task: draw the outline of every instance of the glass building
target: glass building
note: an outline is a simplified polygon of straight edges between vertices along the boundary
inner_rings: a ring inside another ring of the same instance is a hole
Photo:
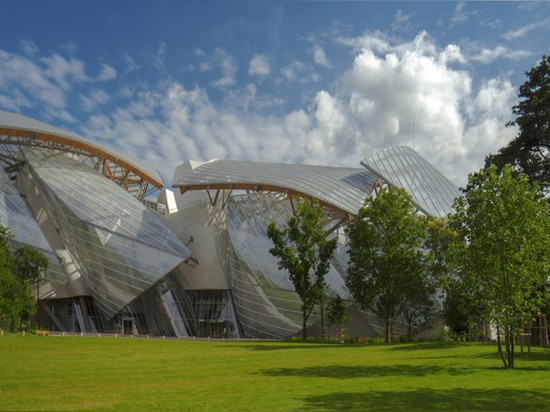
[[[348,334],[374,337],[383,332],[383,326],[375,316],[355,306],[344,282],[347,265],[345,226],[356,214],[366,199],[386,185],[394,185],[407,189],[420,213],[443,217],[451,211],[453,199],[460,194],[458,188],[413,150],[406,147],[390,148],[365,159],[356,167],[337,167],[224,160],[204,162],[186,161],[176,168],[173,179],[173,191],[166,188],[159,173],[152,167],[71,133],[19,115],[0,112],[0,223],[10,228],[14,236],[14,247],[23,244],[35,247],[47,255],[51,264],[40,283],[41,326],[61,331],[237,338],[282,338],[301,333],[301,303],[286,272],[279,269],[276,260],[269,252],[272,245],[266,234],[267,225],[273,220],[282,225],[294,213],[296,199],[316,197],[325,210],[327,235],[337,239],[337,246],[327,278],[330,296],[340,296],[348,301],[352,318]],[[323,308],[320,304],[309,319],[313,334],[323,326]]]

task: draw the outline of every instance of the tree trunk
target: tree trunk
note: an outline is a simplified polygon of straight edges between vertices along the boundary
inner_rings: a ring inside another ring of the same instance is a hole
[[[515,342],[513,331],[513,327],[510,327],[510,351],[508,354],[508,367],[510,368],[514,368],[514,362]]]
[[[385,334],[385,343],[391,343],[392,327],[392,318],[390,317],[386,317]]]
[[[303,322],[302,337],[303,341],[306,341],[307,339],[307,309],[304,304],[303,308],[302,306]]]
[[[497,330],[497,338],[498,352],[501,357],[501,359],[503,362],[505,368],[507,368],[508,367],[506,358],[505,357],[502,348],[502,344],[500,327],[498,321],[496,326]]]
[[[320,300],[321,312],[321,337],[324,341],[325,337],[325,333],[324,316],[324,300],[322,296]]]
[[[541,313],[540,318],[540,342],[541,346],[549,346],[548,327],[547,329],[546,315]]]

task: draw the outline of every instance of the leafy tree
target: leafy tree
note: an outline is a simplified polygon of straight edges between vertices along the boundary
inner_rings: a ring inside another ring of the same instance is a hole
[[[337,331],[337,338],[342,339],[342,324],[350,321],[351,319],[348,313],[348,308],[346,304],[342,298],[338,295],[331,300],[327,307],[327,317],[330,325],[336,325]]]
[[[10,242],[13,236],[6,227],[0,225],[0,328],[12,331],[20,329],[21,321],[29,318],[36,312],[36,301],[32,296],[30,284],[38,279],[38,274],[41,270],[45,270],[48,264],[47,258],[41,253],[27,246],[23,246],[17,249],[14,257],[10,252]],[[25,276],[18,276],[17,273],[22,270],[26,268]],[[35,276],[30,272],[34,270],[37,271]]]
[[[519,134],[506,146],[500,149],[497,154],[488,156],[485,165],[494,164],[501,170],[508,162],[520,171],[527,174],[532,182],[537,182],[542,188],[550,189],[550,55],[544,55],[538,65],[529,70],[526,74],[528,78],[526,82],[521,85],[518,97],[522,99],[517,105],[513,106],[513,111],[516,116],[515,120],[507,124],[519,126]]]
[[[40,274],[44,272],[48,267],[48,258],[41,252],[30,246],[19,246],[15,253],[15,274],[20,280],[29,282],[30,283],[34,283],[38,282]]]
[[[349,241],[349,266],[345,283],[356,301],[364,307],[369,308],[385,321],[385,342],[391,342],[393,321],[413,303],[423,301],[429,292],[426,287],[426,260],[422,247],[426,232],[425,221],[417,217],[409,195],[402,188],[390,187],[388,191],[383,191],[375,198],[368,198],[356,217],[346,228]]]
[[[470,188],[463,197],[456,198],[454,206],[456,212],[450,216],[450,226],[458,234],[450,248],[453,259],[453,271],[461,282],[466,292],[481,311],[482,319],[497,325],[499,350],[505,367],[514,368],[514,336],[520,331],[521,323],[529,318],[540,306],[545,281],[548,277],[550,265],[550,219],[547,214],[547,205],[538,188],[532,186],[525,174],[514,175],[512,165],[506,165],[499,174],[496,166],[492,165],[469,177]],[[504,338],[506,355],[502,352],[501,334]]]
[[[327,239],[323,211],[316,199],[297,201],[295,214],[289,218],[285,227],[280,229],[273,220],[268,226],[267,233],[274,245],[269,252],[278,259],[279,269],[286,269],[297,293],[302,302],[302,322],[303,326],[302,335],[303,339],[307,340],[307,321],[314,307],[326,293],[326,287],[325,276],[330,268],[330,259],[336,247],[336,239]]]

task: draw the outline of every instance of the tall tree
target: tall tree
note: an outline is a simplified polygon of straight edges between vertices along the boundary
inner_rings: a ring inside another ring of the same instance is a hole
[[[422,248],[426,232],[425,221],[417,217],[409,195],[401,188],[391,187],[386,191],[380,192],[378,196],[368,198],[356,217],[348,226],[347,231],[349,242],[349,266],[345,283],[356,301],[364,307],[369,308],[385,321],[385,342],[391,342],[393,321],[407,309],[411,303],[423,301],[427,293],[426,284],[425,255]]]
[[[507,125],[517,125],[519,129],[518,135],[506,146],[500,149],[497,154],[488,156],[485,165],[494,164],[500,169],[508,162],[520,171],[527,174],[532,182],[537,182],[543,189],[550,189],[550,55],[544,55],[538,65],[529,70],[526,74],[528,78],[526,82],[521,85],[518,98],[523,99],[513,107],[513,112],[517,117]]]
[[[351,321],[351,318],[348,313],[348,308],[346,304],[342,298],[338,295],[332,299],[327,306],[327,318],[329,322],[329,326],[334,324],[336,327],[336,339],[343,339],[343,331],[342,324]]]
[[[10,252],[10,243],[13,236],[9,230],[0,224],[0,328],[12,331],[19,330],[22,320],[26,320],[32,316],[36,310],[36,301],[32,298],[30,283],[36,281],[38,277],[30,273],[34,270],[36,274],[47,268],[48,261],[46,257],[41,253],[32,248],[25,246],[18,248],[14,256]],[[24,276],[17,273],[25,268]]]
[[[547,214],[547,204],[537,187],[532,186],[525,174],[514,175],[512,165],[506,165],[499,174],[496,166],[492,165],[470,176],[469,183],[470,188],[463,197],[456,198],[454,206],[456,212],[450,216],[450,225],[458,234],[450,248],[453,258],[453,273],[457,276],[473,302],[477,302],[483,320],[497,325],[499,350],[505,367],[514,368],[514,337],[520,330],[521,324],[536,312],[541,303],[543,287],[549,274],[550,260],[550,219]],[[505,339],[505,354],[502,350],[500,335]]]
[[[15,275],[22,281],[27,281],[30,283],[35,283],[39,281],[40,274],[44,272],[48,267],[48,258],[41,252],[30,246],[19,246],[15,252]]]
[[[326,293],[326,287],[325,276],[330,268],[330,260],[336,247],[336,239],[328,239],[326,234],[324,213],[316,199],[297,201],[295,214],[289,218],[285,227],[281,228],[272,220],[267,229],[267,235],[272,241],[274,246],[270,249],[270,253],[278,259],[279,269],[287,270],[296,292],[302,301],[302,339],[307,340],[307,321],[313,309]]]

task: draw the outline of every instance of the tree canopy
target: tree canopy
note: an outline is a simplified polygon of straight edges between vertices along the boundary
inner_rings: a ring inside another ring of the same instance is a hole
[[[512,164],[518,170],[527,174],[532,182],[537,182],[543,189],[550,189],[550,55],[544,55],[538,65],[532,68],[526,73],[527,81],[520,86],[519,93],[520,102],[512,108],[516,118],[507,125],[516,125],[519,129],[519,133],[509,144],[499,150],[497,154],[491,155],[486,158],[486,165],[495,164],[500,170],[508,163]]]
[[[336,246],[336,239],[328,239],[325,227],[325,221],[323,211],[316,199],[297,201],[296,208],[296,213],[289,218],[285,227],[281,228],[272,220],[267,229],[267,235],[272,241],[274,246],[270,249],[270,253],[278,259],[279,269],[287,270],[296,292],[302,301],[302,339],[307,340],[307,321],[314,307],[326,293],[326,287],[325,276],[330,268],[330,260]]]
[[[28,246],[21,246],[12,254],[10,247],[13,236],[8,229],[0,224],[0,329],[11,331],[16,331],[20,329],[22,321],[28,320],[36,311],[36,302],[31,293],[31,283],[35,283],[38,279],[39,273],[47,268],[48,264],[47,258],[40,252]]]
[[[425,220],[418,217],[410,197],[404,189],[391,187],[386,191],[382,191],[375,197],[369,197],[354,220],[348,225],[347,232],[349,243],[349,266],[346,278],[346,284],[356,302],[370,309],[385,321],[385,342],[392,342],[392,325],[396,317],[405,315],[405,312],[428,304],[430,291],[428,284],[425,253],[422,248],[426,233]]]
[[[505,367],[514,367],[514,335],[518,332],[522,322],[528,319],[539,310],[544,284],[550,273],[550,219],[547,213],[547,205],[539,189],[531,185],[525,173],[515,177],[512,165],[506,165],[499,174],[496,166],[492,165],[470,176],[469,183],[470,188],[463,197],[456,198],[454,206],[456,212],[450,216],[450,225],[457,235],[451,246],[453,272],[462,289],[476,305],[482,319],[496,325],[500,336],[504,336],[506,353],[502,358]]]

